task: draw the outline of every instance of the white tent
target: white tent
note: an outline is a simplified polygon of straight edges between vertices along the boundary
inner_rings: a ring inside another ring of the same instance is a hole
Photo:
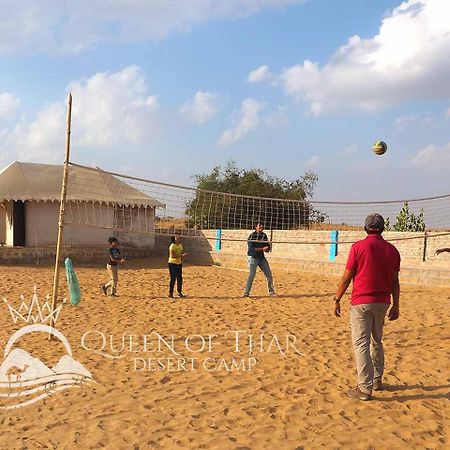
[[[56,241],[63,166],[57,165],[17,162],[17,161],[0,171],[0,243],[16,246],[43,246],[54,245]],[[118,206],[126,208],[131,211],[135,209],[144,210],[145,230],[153,230],[154,224],[155,208],[165,206],[161,203],[117,178],[101,170],[91,170],[70,165],[67,195],[67,204],[87,207],[95,215],[103,216],[103,228],[94,227],[88,222],[82,225],[70,224],[65,227],[64,238],[65,244],[75,246],[102,246],[114,228],[114,219],[110,213]],[[120,238],[138,246],[153,246],[153,235],[140,234],[140,229],[129,229],[131,231]]]

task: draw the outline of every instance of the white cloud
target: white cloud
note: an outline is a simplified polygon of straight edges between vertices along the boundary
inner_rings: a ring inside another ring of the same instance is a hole
[[[194,98],[180,106],[179,112],[187,117],[191,121],[198,124],[204,123],[212,119],[218,111],[218,95],[214,93],[198,91],[194,96]]]
[[[38,52],[45,48],[49,49],[53,46],[50,28],[58,21],[58,12],[56,8],[52,6],[50,1],[46,0],[38,3],[31,0],[20,2],[14,2],[14,6],[9,0],[0,0],[0,9],[2,13],[0,16],[0,54],[11,53],[17,50],[25,50],[33,52]]]
[[[14,94],[9,93],[5,92],[0,94],[0,119],[9,117],[15,113],[20,103],[20,99]]]
[[[175,31],[186,31],[211,20],[236,19],[253,15],[265,9],[286,7],[292,4],[301,3],[305,0],[182,0],[155,0],[151,1],[133,0],[119,0],[107,2],[103,0],[83,0],[60,2],[53,0],[23,0],[12,5],[11,0],[0,0],[0,10],[4,12],[0,16],[0,54],[18,51],[35,52],[67,52],[80,51],[104,40],[116,40],[128,42],[160,39]]]
[[[258,127],[260,123],[260,114],[264,105],[260,102],[251,98],[246,98],[241,104],[240,109],[234,112],[233,115],[236,120],[234,127],[224,131],[220,138],[219,137],[218,145],[222,147],[226,147],[242,139],[250,132]]]
[[[157,105],[156,97],[148,95],[148,88],[144,74],[138,66],[130,66],[117,73],[98,73],[87,80],[71,83],[70,88],[74,98],[74,127],[78,127],[79,142],[84,145],[108,146],[117,144],[123,141],[130,142],[135,144],[144,143],[151,134],[156,131],[155,116],[155,109]]]
[[[403,130],[413,125],[429,125],[433,124],[434,118],[430,113],[424,113],[420,114],[413,114],[400,116],[394,120],[394,125],[397,130]]]
[[[149,96],[145,101],[145,105],[148,106],[152,108],[156,108],[159,106],[159,102],[157,94],[152,96]]]
[[[314,155],[308,159],[305,164],[305,167],[308,169],[314,169],[318,167],[320,163],[320,156],[316,155]]]
[[[404,128],[408,126],[410,124],[417,120],[418,115],[405,115],[403,116],[399,116],[399,117],[395,119],[394,124],[395,128]]]
[[[266,65],[262,65],[248,74],[248,81],[252,83],[254,83],[268,81],[272,78],[269,67]]]
[[[439,170],[448,170],[450,163],[450,142],[442,146],[438,146],[431,144],[420,150],[419,150],[411,160],[411,165],[418,168],[425,168]]]
[[[351,144],[346,147],[338,152],[337,155],[338,158],[342,158],[342,159],[352,155],[356,153],[358,146],[355,144]]]
[[[98,73],[85,80],[73,82],[69,87],[73,96],[72,129],[72,141],[74,145],[94,149],[108,148],[129,143],[136,145],[148,142],[159,131],[156,97],[148,95],[148,89],[144,75],[140,67],[130,66],[116,73]],[[33,121],[22,120],[12,129],[4,133],[4,139],[0,144],[0,148],[16,153],[19,158],[34,161],[61,161],[64,149],[66,120],[66,105],[62,102],[57,102],[39,111]]]
[[[32,122],[21,121],[5,136],[5,140],[1,145],[10,153],[15,153],[19,159],[48,162],[58,161],[61,162],[64,158],[65,126],[65,106],[61,103],[56,103],[43,109],[37,113],[36,119]]]
[[[287,94],[299,101],[308,103],[311,114],[318,115],[327,111],[338,111],[349,108],[355,108],[368,111],[380,110],[402,102],[414,100],[424,100],[450,98],[450,57],[450,2],[445,0],[409,0],[404,2],[383,19],[378,34],[371,39],[362,39],[358,36],[352,36],[345,45],[341,47],[327,64],[322,66],[315,62],[307,60],[284,71],[279,78]]]
[[[278,107],[276,110],[266,116],[265,121],[267,126],[271,128],[285,128],[289,126],[290,122],[289,116],[288,116],[286,107]]]

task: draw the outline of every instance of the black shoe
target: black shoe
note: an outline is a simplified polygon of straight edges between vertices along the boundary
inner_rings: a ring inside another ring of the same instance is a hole
[[[105,295],[109,294],[107,292],[107,288],[103,283],[100,287],[102,291],[104,294]]]
[[[119,296],[115,293],[113,293],[109,296],[113,297],[117,297]]]
[[[178,293],[178,297],[183,298],[187,296],[182,293]]]
[[[169,294],[169,298],[174,298],[173,294]]]

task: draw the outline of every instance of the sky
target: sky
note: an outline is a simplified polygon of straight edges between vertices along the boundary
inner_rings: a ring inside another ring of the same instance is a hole
[[[177,0],[79,0],[75,2],[23,0],[19,2],[0,1],[0,169],[16,160],[60,164],[64,159],[67,94],[72,92],[73,106],[71,161],[153,180],[192,186],[194,174],[207,173],[233,159],[239,167],[264,169],[271,175],[291,180],[301,177],[308,170],[318,174],[319,180],[313,197],[317,200],[385,200],[419,198],[450,193],[450,1],[446,0],[241,0],[184,0],[181,8]],[[377,157],[370,148],[376,140],[384,140],[388,146],[387,154]]]

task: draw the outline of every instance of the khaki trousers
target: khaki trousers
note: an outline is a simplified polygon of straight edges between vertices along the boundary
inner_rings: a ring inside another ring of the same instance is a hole
[[[358,385],[361,391],[367,394],[371,394],[374,380],[381,380],[384,369],[384,353],[382,341],[383,328],[385,316],[390,304],[386,303],[372,303],[351,306],[350,316],[352,335],[352,341],[354,349],[356,365],[358,377]]]
[[[109,282],[104,286],[107,288],[111,287],[111,294],[116,294],[117,285],[118,281],[118,266],[113,266],[109,264],[107,264],[107,268],[110,279]]]

